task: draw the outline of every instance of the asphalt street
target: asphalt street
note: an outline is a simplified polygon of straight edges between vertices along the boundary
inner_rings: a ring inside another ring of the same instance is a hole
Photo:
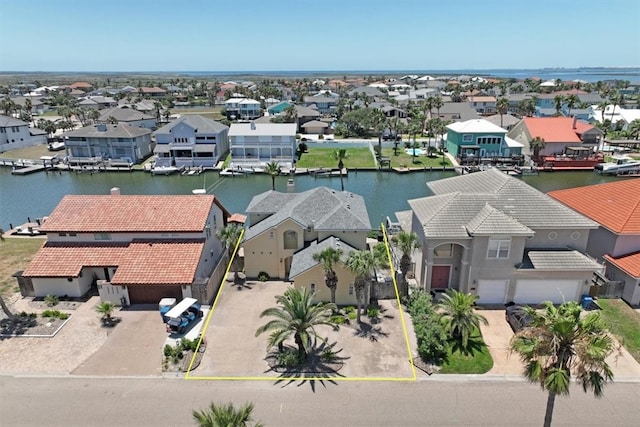
[[[210,402],[239,404],[249,401],[255,404],[254,417],[269,426],[477,426],[541,426],[543,421],[546,397],[539,387],[517,380],[479,380],[449,377],[445,381],[434,378],[416,382],[299,382],[276,384],[272,381],[214,381],[159,378],[53,377],[0,377],[0,426],[193,426],[191,410],[205,408]],[[613,383],[605,388],[605,397],[597,399],[574,386],[570,398],[557,398],[553,426],[636,426],[640,417],[640,383]]]

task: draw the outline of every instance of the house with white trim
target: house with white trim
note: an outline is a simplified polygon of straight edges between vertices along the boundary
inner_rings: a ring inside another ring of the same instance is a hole
[[[47,133],[37,128],[31,128],[28,123],[18,119],[0,114],[0,153],[10,150],[43,144],[47,144]]]
[[[229,143],[231,154],[231,168],[263,168],[267,163],[275,161],[283,168],[293,168],[296,152],[296,135],[297,125],[293,123],[257,123],[253,121],[249,123],[232,123],[229,132]]]

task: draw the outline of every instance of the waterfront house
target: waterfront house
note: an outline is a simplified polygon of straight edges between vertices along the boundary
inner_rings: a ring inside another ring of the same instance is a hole
[[[102,300],[118,304],[157,303],[162,297],[178,298],[193,297],[204,303],[209,303],[215,295],[226,268],[227,254],[215,233],[225,226],[230,215],[213,195],[121,195],[119,189],[113,188],[110,195],[66,195],[40,227],[47,235],[47,240],[18,279],[23,295],[42,297],[48,295],[80,297],[97,288]]]
[[[484,119],[474,119],[463,122],[458,122],[447,125],[446,147],[449,153],[455,157],[460,159],[461,163],[478,163],[484,159],[497,158],[510,158],[513,156],[520,156],[522,152],[522,144],[508,137],[506,130]]]
[[[492,96],[467,96],[467,101],[471,107],[477,111],[481,115],[490,115],[496,113],[496,98]]]
[[[119,123],[123,123],[132,126],[150,129],[156,129],[156,118],[152,116],[131,108],[122,108],[116,107],[103,110],[98,119],[98,123],[107,123],[111,120],[115,119]]]
[[[245,271],[248,277],[257,277],[262,272],[267,273],[270,277],[293,281],[296,287],[304,286],[317,292],[317,300],[330,301],[329,291],[324,283],[324,273],[321,263],[313,260],[313,255],[327,247],[332,246],[343,250],[342,262],[336,268],[338,280],[337,304],[352,304],[356,303],[353,285],[353,275],[342,266],[350,251],[367,249],[366,238],[371,229],[369,218],[363,197],[352,193],[339,191],[324,187],[318,187],[301,193],[282,193],[274,191],[268,191],[254,197],[246,210],[249,220],[249,227],[245,233],[243,245],[245,260]]]
[[[297,127],[295,123],[257,123],[253,121],[249,123],[232,123],[229,132],[229,145],[231,153],[231,167],[256,168],[262,168],[268,163],[274,161],[284,168],[293,168],[296,150],[296,133]]]
[[[225,103],[225,109],[227,118],[231,120],[241,119],[242,120],[248,120],[260,117],[262,113],[260,102],[252,99],[244,98],[229,98]]]
[[[171,122],[154,132],[156,139],[156,145],[154,151],[157,157],[156,166],[201,167],[213,167],[227,155],[229,149],[228,134],[230,128],[218,122],[200,115],[187,114]]]
[[[409,201],[410,211],[395,213],[404,230],[416,232],[421,246],[415,256],[415,276],[419,286],[428,291],[444,291],[451,289],[477,294],[480,304],[503,304],[510,301],[528,304],[538,304],[546,300],[558,303],[565,301],[577,301],[588,291],[594,272],[603,269],[596,261],[585,254],[590,231],[598,228],[596,223],[535,189],[518,178],[512,177],[496,169],[433,181],[427,184],[432,196]]]
[[[91,125],[65,133],[65,147],[67,159],[70,164],[96,164],[105,160],[122,161],[129,163],[139,163],[153,153],[151,137],[151,130],[120,123],[116,124],[99,123],[101,124]]]
[[[530,142],[537,137],[544,139],[545,147],[539,150],[539,156],[561,155],[566,154],[568,148],[585,148],[592,149],[600,144],[603,133],[601,130],[587,123],[576,118],[566,117],[526,117],[511,129],[507,136],[523,144],[525,153],[531,155]]]
[[[605,263],[605,273],[596,277],[597,286],[592,289],[594,295],[620,297],[632,305],[640,305],[640,179],[629,179],[602,184],[552,191],[549,196],[563,203],[579,213],[600,224],[599,228],[590,232],[586,250],[589,255]]]
[[[37,128],[31,128],[28,123],[18,119],[0,114],[0,153],[10,150],[43,144],[47,144],[47,133]]]

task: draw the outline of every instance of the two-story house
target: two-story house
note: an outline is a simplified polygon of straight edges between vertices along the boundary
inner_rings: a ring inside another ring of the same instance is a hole
[[[496,113],[496,98],[492,96],[468,96],[467,101],[471,107],[477,111],[481,115],[490,115]]]
[[[539,155],[544,156],[559,155],[566,154],[568,148],[588,148],[592,149],[600,144],[603,134],[601,130],[587,123],[576,118],[566,117],[525,117],[508,132],[507,137],[514,139],[524,146],[524,153],[531,155],[534,154],[530,146],[531,141],[536,137],[544,140],[544,148],[539,150]]]
[[[260,102],[252,99],[244,98],[229,98],[225,103],[225,109],[227,118],[231,120],[235,120],[239,119],[244,120],[249,120],[257,118],[262,115],[262,111]]]
[[[324,273],[321,263],[313,259],[313,255],[328,247],[342,250],[343,255],[335,270],[338,276],[338,288],[335,301],[339,304],[352,304],[356,302],[354,288],[354,275],[343,266],[350,251],[367,249],[366,236],[372,229],[363,197],[347,192],[341,192],[325,187],[318,187],[301,193],[282,193],[274,191],[268,191],[254,197],[246,210],[250,225],[245,233],[243,241],[245,270],[248,277],[257,277],[262,271],[271,277],[294,281],[296,287],[302,286],[316,292],[318,301],[330,301],[330,293],[324,282]]]
[[[98,122],[103,123],[107,123],[115,121],[133,126],[150,129],[156,129],[156,118],[150,115],[134,109],[132,108],[120,108],[116,107],[103,110],[98,118]]]
[[[18,279],[23,295],[42,297],[48,295],[79,297],[96,288],[103,300],[118,304],[156,303],[163,297],[194,297],[207,304],[214,297],[223,275],[213,273],[226,268],[226,252],[215,233],[227,224],[229,213],[213,195],[121,195],[119,188],[113,188],[110,195],[66,195],[41,226],[48,239]]]
[[[508,137],[506,130],[484,119],[475,119],[466,121],[454,123],[447,125],[446,147],[449,153],[460,160],[461,164],[479,162],[483,159],[488,158],[504,158],[514,156],[520,156],[522,153],[522,144]]]
[[[151,137],[151,130],[121,123],[115,124],[100,123],[88,126],[68,132],[65,136],[65,149],[69,164],[98,163],[104,160],[123,161],[130,163],[139,163],[153,153]]]
[[[429,291],[442,291],[453,289],[476,294],[481,304],[503,304],[510,301],[518,303],[537,304],[546,300],[556,303],[578,300],[588,291],[594,272],[603,269],[595,260],[585,255],[590,232],[597,228],[597,224],[523,182],[496,169],[429,182],[428,187],[433,196],[408,201],[411,211],[396,213],[402,228],[417,233],[421,246],[416,253],[416,278],[420,286]]]
[[[229,151],[228,127],[212,119],[199,115],[188,114],[173,121],[154,132],[156,139],[156,145],[154,151],[157,157],[156,166],[201,167],[214,167]]]
[[[333,114],[336,110],[339,97],[335,96],[327,96],[323,94],[318,94],[311,96],[305,96],[303,100],[304,106],[316,109],[316,110],[322,114]]]
[[[605,273],[596,278],[599,286],[594,289],[596,295],[621,297],[631,305],[640,305],[640,179],[630,179],[607,183],[560,190],[549,192],[549,196],[563,203],[579,213],[600,224],[599,229],[591,231],[585,252],[605,263]]]
[[[30,128],[28,123],[18,119],[0,114],[0,153],[18,148],[22,148],[47,143],[47,133],[37,128]]]
[[[257,123],[253,121],[249,123],[232,123],[229,132],[229,142],[231,154],[231,168],[239,167],[246,168],[262,168],[268,163],[274,161],[284,168],[293,168],[296,150],[296,135],[297,125],[293,123]]]

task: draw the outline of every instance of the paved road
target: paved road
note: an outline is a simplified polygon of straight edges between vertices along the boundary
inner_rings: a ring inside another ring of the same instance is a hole
[[[271,382],[239,382],[187,381],[179,379],[144,379],[88,378],[84,377],[30,378],[0,377],[0,426],[192,426],[191,410],[205,407],[211,401],[241,403],[249,400],[256,404],[255,417],[269,426],[424,426],[432,425],[489,426],[541,426],[543,419],[546,397],[536,386],[519,381],[482,381],[454,380],[440,381],[435,378],[417,382],[347,382],[318,384],[298,383],[275,385]],[[571,398],[557,398],[553,426],[635,426],[640,418],[640,383],[618,383],[607,386],[604,399],[598,400],[574,388]]]

